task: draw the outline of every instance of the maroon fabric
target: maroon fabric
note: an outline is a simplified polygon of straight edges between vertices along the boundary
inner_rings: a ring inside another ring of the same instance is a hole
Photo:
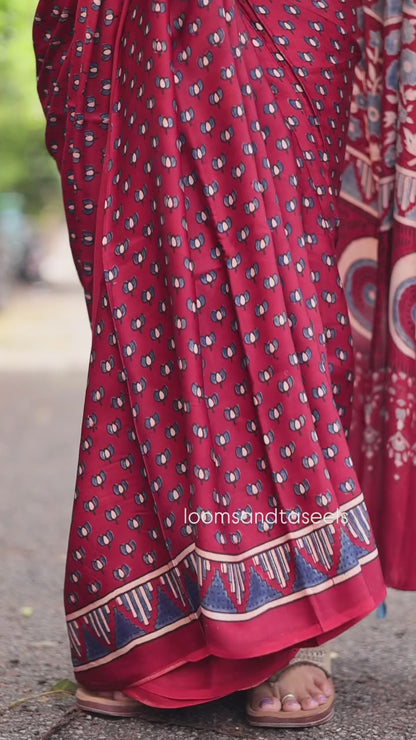
[[[347,294],[356,351],[356,374],[353,417],[349,440],[353,457],[368,506],[387,584],[398,589],[416,589],[415,550],[416,504],[416,331],[416,147],[416,121],[414,111],[416,75],[416,41],[414,12],[411,5],[398,0],[392,3],[364,0],[361,26],[362,60],[355,75],[340,212],[342,216],[339,245],[339,265]]]
[[[261,6],[218,0],[134,2],[40,4],[35,24],[40,96],[47,116],[47,143],[60,168],[72,250],[86,294],[92,325],[92,352],[83,423],[77,486],[68,552],[65,598],[74,665],[78,680],[91,688],[121,688],[155,706],[175,706],[209,699],[261,681],[288,661],[296,643],[322,640],[374,609],[384,594],[374,542],[342,426],[348,423],[352,377],[352,359],[346,306],[334,258],[340,168],[342,164],[352,66],[357,52],[353,36],[354,10],[349,2],[312,0],[294,6],[268,0]]]

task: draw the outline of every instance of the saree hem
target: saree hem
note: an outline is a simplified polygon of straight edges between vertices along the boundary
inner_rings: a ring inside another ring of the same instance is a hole
[[[320,623],[309,624],[307,614],[303,615],[303,625],[299,625],[299,615],[295,616],[295,609],[287,615],[287,624],[293,623],[293,634],[277,635],[274,644],[268,634],[264,640],[265,628],[270,621],[270,615],[260,623],[258,619],[254,624],[245,623],[236,635],[235,625],[228,625],[221,637],[233,644],[233,657],[219,651],[209,653],[209,647],[198,649],[175,660],[152,675],[138,680],[131,676],[129,685],[123,684],[122,677],[126,675],[123,659],[131,666],[133,652],[111,663],[105,682],[102,669],[95,675],[94,669],[82,673],[77,678],[91,690],[111,690],[115,688],[116,676],[120,677],[117,687],[131,697],[147,705],[162,708],[173,708],[212,701],[234,692],[248,689],[261,683],[278,670],[285,667],[300,647],[320,644],[332,639],[372,612],[384,597],[382,593],[368,591],[366,595],[355,591],[353,582],[347,582],[338,587],[338,601],[348,605],[355,596],[354,606],[323,616]],[[377,571],[377,560],[365,565],[368,578],[371,583],[371,573]],[[179,652],[188,641],[186,634],[179,635],[176,644]],[[159,658],[164,657],[163,646],[158,645]],[[257,647],[252,647],[257,637]],[[259,634],[263,640],[259,644]],[[239,657],[234,655],[238,649]],[[173,649],[171,644],[166,649]]]

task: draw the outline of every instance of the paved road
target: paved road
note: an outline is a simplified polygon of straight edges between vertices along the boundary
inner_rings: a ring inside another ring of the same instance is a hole
[[[1,481],[0,512],[0,551],[2,570],[0,581],[0,740],[77,740],[132,740],[140,738],[218,740],[232,738],[283,739],[298,737],[307,740],[416,740],[416,594],[390,592],[387,620],[379,620],[373,615],[335,642],[335,674],[338,699],[336,718],[329,726],[302,731],[251,730],[244,723],[243,696],[237,695],[204,707],[172,712],[146,711],[141,719],[112,721],[79,713],[73,706],[73,699],[63,694],[47,694],[58,681],[72,678],[65,631],[61,592],[65,552],[70,513],[88,349],[88,327],[80,293],[73,283],[62,287],[21,289],[11,296],[7,310],[0,314],[0,459]],[[11,707],[20,698],[27,701]]]

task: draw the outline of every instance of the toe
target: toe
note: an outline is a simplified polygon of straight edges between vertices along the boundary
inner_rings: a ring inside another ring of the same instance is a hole
[[[319,694],[315,696],[315,698],[319,705],[325,704],[328,700],[329,697],[325,695],[321,694]]]
[[[317,700],[312,695],[309,695],[302,697],[299,699],[302,710],[309,710],[317,708],[319,705]]]
[[[274,712],[280,711],[281,707],[280,701],[275,697],[272,698],[268,697],[261,700],[258,705],[262,710]]]
[[[334,686],[330,678],[324,677],[319,681],[315,681],[315,684],[318,689],[320,693],[327,697],[332,696],[334,692]]]
[[[250,702],[251,706],[267,711],[279,711],[281,708],[281,704],[279,698],[275,696],[273,689],[269,682],[266,682],[251,690],[250,695]]]
[[[332,681],[325,676],[327,675],[323,674],[315,678],[315,686],[318,693],[328,698],[333,695],[334,689]]]
[[[296,698],[297,697],[282,697],[281,702],[283,711],[294,712],[292,711],[297,711],[301,710],[301,706],[299,702]]]
[[[329,697],[325,694],[320,691],[315,687],[313,687],[308,693],[315,702],[317,706],[323,705],[327,702]]]

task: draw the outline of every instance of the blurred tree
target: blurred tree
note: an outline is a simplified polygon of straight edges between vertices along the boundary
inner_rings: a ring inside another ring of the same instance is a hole
[[[53,162],[46,152],[44,142],[44,121],[36,90],[35,64],[32,43],[32,25],[37,0],[0,0],[0,192],[18,192],[24,196],[27,211],[35,213],[51,200],[57,198],[57,177]]]

